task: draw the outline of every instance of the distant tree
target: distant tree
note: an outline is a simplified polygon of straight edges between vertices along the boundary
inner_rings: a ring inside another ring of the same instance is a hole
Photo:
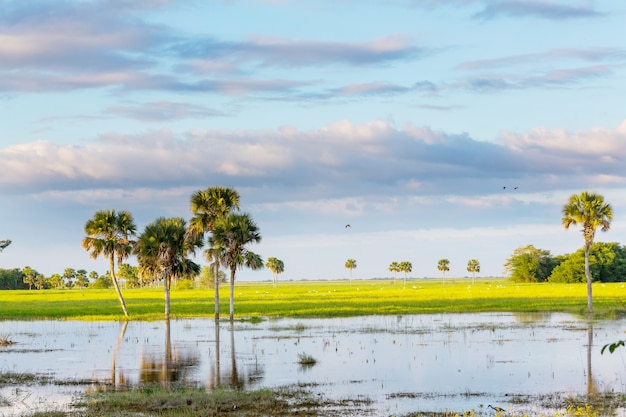
[[[594,281],[605,282],[609,282],[626,281],[626,247],[622,246],[615,242],[606,243],[602,242],[594,242],[589,251],[589,268]],[[552,282],[581,283],[586,281],[584,269],[585,260],[584,249],[582,248],[572,254],[564,256],[564,260],[557,266],[553,270],[548,280]]]
[[[75,285],[81,289],[88,287],[89,281],[87,277],[87,271],[83,269],[80,269],[76,271],[76,278]]]
[[[75,269],[71,268],[67,267],[69,268],[65,268],[63,275],[62,275],[67,288],[72,288],[74,285],[74,281],[76,277],[76,273]]]
[[[143,287],[143,282],[139,276],[139,267],[124,263],[119,265],[117,273],[118,278],[120,278],[124,280],[127,288],[136,288]]]
[[[10,240],[0,240],[0,252],[1,252],[13,242]]]
[[[48,282],[50,286],[56,289],[59,289],[63,284],[63,278],[60,274],[56,273],[54,273],[48,278]]]
[[[137,256],[140,274],[152,277],[157,277],[163,281],[164,289],[165,319],[169,321],[170,313],[170,291],[172,280],[183,278],[195,277],[200,272],[200,266],[189,259],[189,255],[195,254],[195,250],[203,245],[201,235],[191,239],[187,233],[187,226],[185,220],[179,217],[169,218],[160,217],[145,227],[144,232],[140,235],[134,248],[134,252]]]
[[[45,276],[41,273],[37,273],[35,276],[34,287],[39,290],[45,289],[47,284],[47,280]]]
[[[412,266],[411,262],[405,261],[402,262],[400,262],[399,267],[399,271],[403,272],[404,274],[404,285],[406,285],[407,272],[408,273],[412,271]]]
[[[110,274],[108,272],[98,276],[92,285],[92,288],[97,289],[108,289],[112,287],[113,287],[113,281],[111,278]]]
[[[33,285],[35,285],[38,272],[30,267],[29,266],[25,266],[22,270],[23,278],[23,282],[29,286],[29,290],[31,290]]]
[[[273,286],[276,287],[277,285],[277,281],[278,275],[284,272],[284,265],[283,261],[274,257],[269,257],[265,265],[272,273]]]
[[[210,266],[203,266],[199,274],[199,286],[203,288],[215,288],[215,268]],[[218,269],[218,274],[219,278],[218,285],[227,282],[227,277],[223,270]]]
[[[227,216],[221,217],[216,220],[212,235],[209,239],[209,251],[205,253],[208,259],[211,257],[230,270],[230,320],[233,321],[234,317],[234,286],[236,273],[237,269],[245,266],[251,269],[262,269],[264,264],[262,258],[257,254],[248,249],[248,246],[253,243],[259,243],[262,238],[258,227],[249,214],[245,213],[241,214],[236,213],[232,213]]]
[[[393,272],[393,282],[395,285],[396,281],[396,278],[397,272],[400,272],[400,265],[398,262],[394,261],[395,262],[391,262],[388,268],[389,272]]]
[[[479,261],[475,259],[472,259],[468,261],[467,270],[469,272],[472,274],[472,284],[474,284],[475,280],[475,274],[479,272],[480,272],[480,265]]]
[[[345,264],[345,268],[350,270],[350,286],[352,283],[352,271],[357,267],[357,263],[355,259],[348,259]]]
[[[82,247],[89,252],[91,258],[95,259],[101,255],[109,260],[109,273],[125,316],[129,318],[129,314],[115,274],[115,262],[121,264],[132,252],[135,241],[131,239],[136,234],[136,226],[132,215],[129,211],[101,210],[95,213],[93,218],[86,222],[84,229],[87,235],[82,242]]]
[[[442,271],[443,275],[442,283],[443,281],[445,284],[445,273],[450,270],[449,269],[450,262],[449,260],[444,258],[445,259],[440,259],[438,262],[438,270]]]
[[[23,274],[21,270],[17,268],[12,269],[0,269],[0,289],[10,290],[21,289],[26,289],[28,285],[23,282]]]
[[[240,197],[238,192],[232,188],[220,186],[213,186],[206,189],[193,192],[190,198],[190,209],[193,215],[189,225],[188,232],[192,238],[201,236],[203,241],[206,233],[212,233],[218,219],[223,218],[236,211],[239,211],[239,201]],[[213,276],[219,276],[220,254],[219,250],[212,250],[209,248],[205,253],[206,259],[210,262],[214,272]],[[215,319],[218,320],[220,315],[219,280],[214,280],[214,297]]]
[[[556,259],[552,257],[549,251],[537,248],[532,245],[520,247],[515,249],[511,257],[509,257],[504,265],[506,273],[510,276],[511,280],[517,282],[545,282],[548,278],[557,263]]]
[[[594,240],[596,229],[600,228],[603,231],[608,231],[613,217],[613,211],[611,205],[604,201],[604,197],[598,194],[583,191],[582,193],[572,195],[562,210],[563,215],[562,219],[562,223],[567,230],[572,225],[581,225],[584,239],[584,243],[585,263],[584,267],[587,284],[587,305],[589,314],[593,311],[592,292],[592,278],[589,265],[589,252]]]

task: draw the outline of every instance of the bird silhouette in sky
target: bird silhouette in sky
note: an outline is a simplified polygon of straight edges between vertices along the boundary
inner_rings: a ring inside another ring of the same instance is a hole
[[[351,228],[351,225],[350,224],[346,224],[345,227],[346,228]]]

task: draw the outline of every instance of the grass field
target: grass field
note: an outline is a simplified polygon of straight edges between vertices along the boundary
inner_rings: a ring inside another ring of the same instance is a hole
[[[400,279],[395,285],[390,281],[353,281],[352,286],[346,281],[302,281],[280,283],[275,289],[270,282],[256,283],[242,282],[235,285],[235,313],[238,318],[261,317],[335,317],[380,314],[413,314],[447,312],[517,311],[522,312],[555,311],[582,313],[586,311],[586,284],[515,283],[501,279],[478,279],[473,286],[468,279],[454,281],[428,280],[410,280],[405,287]],[[73,289],[69,290],[46,290],[0,291],[0,319],[68,319],[91,320],[120,320],[124,318],[114,290]],[[213,290],[171,290],[171,318],[214,317]],[[123,290],[123,292],[132,320],[158,320],[164,316],[163,290],[159,288]],[[603,315],[626,312],[626,285],[622,283],[596,283],[593,288],[595,313]],[[223,285],[220,291],[221,317],[229,317],[229,285]]]

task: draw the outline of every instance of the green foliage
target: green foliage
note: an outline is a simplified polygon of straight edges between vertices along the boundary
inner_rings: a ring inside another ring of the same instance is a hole
[[[214,270],[214,266],[203,266],[198,277],[198,288],[211,289],[215,287],[215,281],[214,277],[215,275]],[[227,277],[225,272],[219,269],[218,273],[219,279],[219,283],[227,283]]]
[[[175,288],[178,290],[190,290],[195,288],[195,283],[193,279],[181,279],[176,282]]]
[[[21,289],[25,289],[29,287],[23,281],[24,274],[17,268],[12,269],[0,269],[0,289],[10,290]]]
[[[13,242],[10,240],[0,240],[0,252],[1,252]]]
[[[113,287],[113,282],[109,274],[105,274],[100,276],[95,280],[91,286],[92,288],[97,289],[108,289]]]
[[[593,281],[606,282],[621,282],[626,281],[626,247],[622,246],[615,242],[597,242],[592,244],[589,250],[589,263],[590,271]],[[570,255],[566,255],[563,260],[552,272],[549,278],[549,282],[558,282],[569,283],[586,282],[585,270],[584,269],[585,256],[584,249],[580,249]]]
[[[504,266],[511,279],[516,282],[546,282],[555,266],[556,258],[552,257],[549,251],[536,248],[532,245],[516,248],[513,254],[506,262]]]

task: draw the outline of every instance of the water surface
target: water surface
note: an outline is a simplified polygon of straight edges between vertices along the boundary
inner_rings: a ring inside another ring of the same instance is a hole
[[[372,400],[372,415],[400,415],[416,411],[480,410],[492,403],[516,412],[533,411],[539,404],[519,404],[515,399],[551,394],[559,396],[582,395],[594,390],[624,392],[626,371],[624,349],[600,355],[600,348],[623,337],[626,321],[597,321],[590,325],[585,320],[566,314],[483,313],[391,316],[373,316],[333,319],[274,319],[255,324],[247,322],[220,322],[217,328],[213,319],[195,319],[154,322],[10,321],[0,323],[0,335],[8,336],[17,343],[0,349],[0,371],[52,376],[56,380],[82,383],[78,385],[35,385],[0,388],[0,415],[15,415],[21,412],[63,407],[83,391],[92,387],[91,381],[123,386],[150,382],[208,387],[226,385],[247,389],[303,384],[314,393],[330,399],[367,398]],[[304,353],[318,360],[314,366],[300,366],[298,357]]]

